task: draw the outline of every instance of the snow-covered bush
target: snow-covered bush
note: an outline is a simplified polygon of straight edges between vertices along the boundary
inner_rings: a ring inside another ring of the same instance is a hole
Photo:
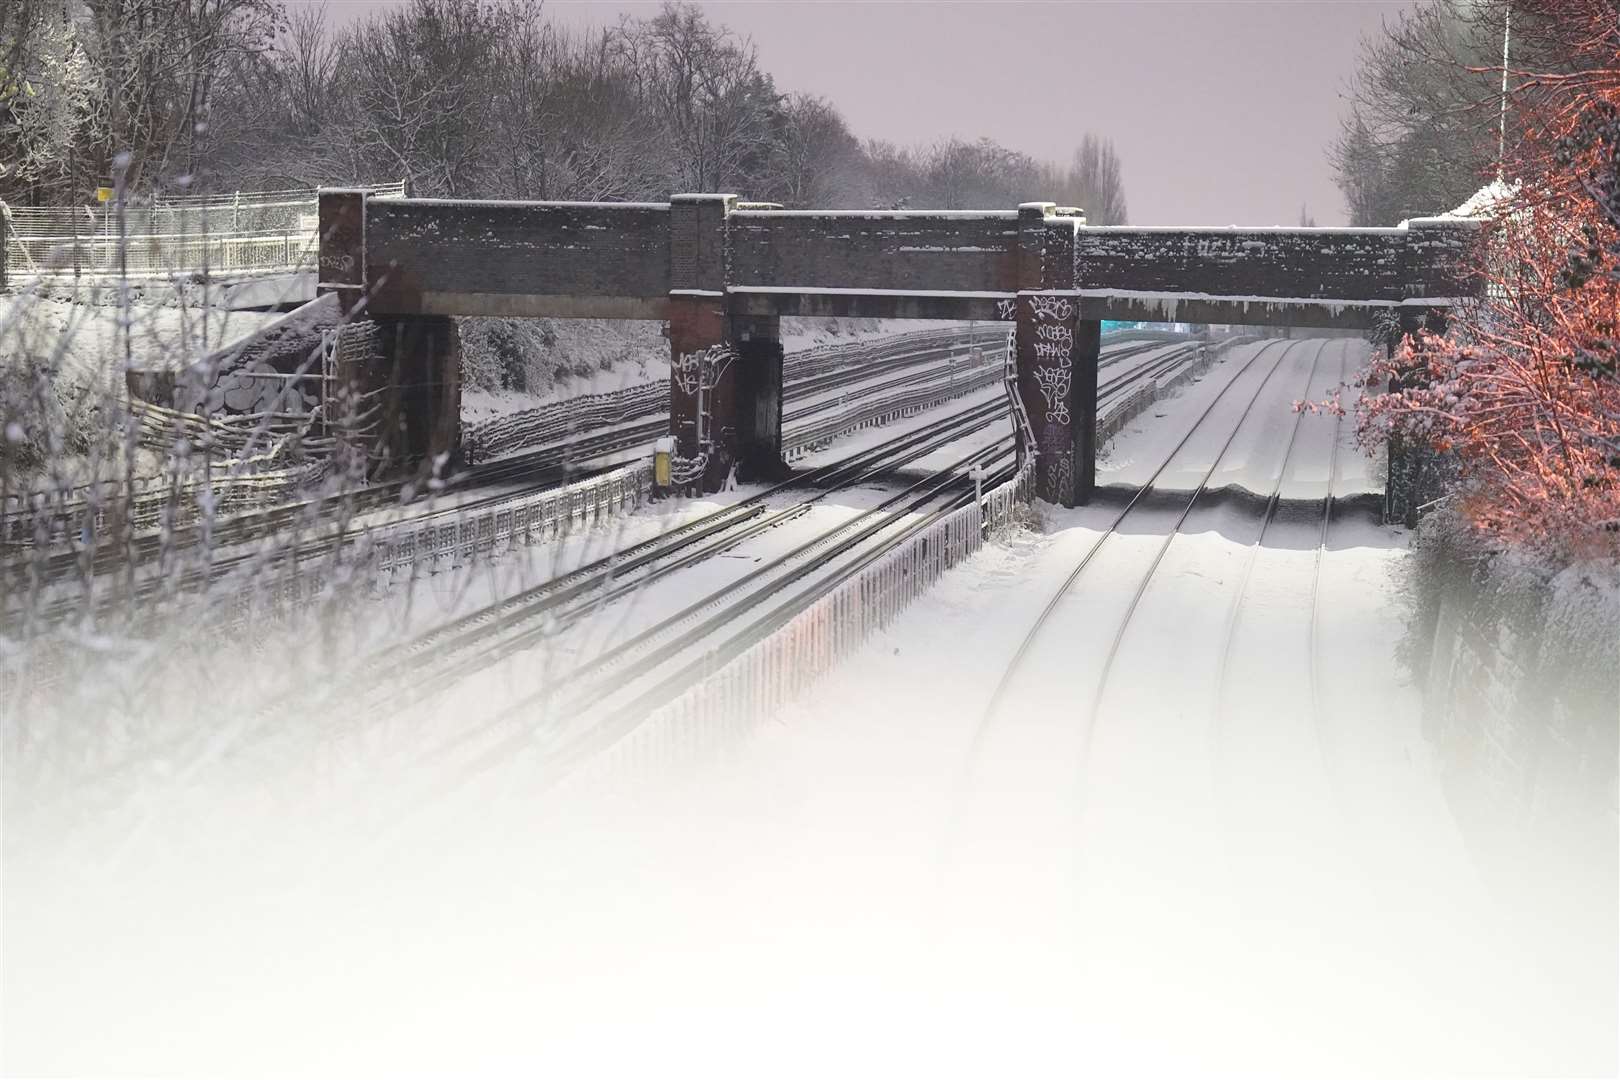
[[[554,393],[591,392],[590,386],[574,387],[570,383],[589,380],[598,372],[613,372],[625,383],[642,381],[640,376],[667,364],[667,346],[657,323],[586,319],[534,319],[477,317],[460,319],[463,388],[495,394],[515,392],[543,397]]]
[[[1370,386],[1389,380],[1390,389],[1360,398],[1360,428],[1364,440],[1378,445],[1392,438],[1448,456],[1457,466],[1457,506],[1480,531],[1551,560],[1620,559],[1620,353],[1616,344],[1616,312],[1620,310],[1620,37],[1611,3],[1583,0],[1577,3],[1529,3],[1525,10],[1535,15],[1522,30],[1542,53],[1575,58],[1571,72],[1515,73],[1521,84],[1509,95],[1527,134],[1505,164],[1510,178],[1476,253],[1483,297],[1454,310],[1448,334],[1423,333],[1406,340],[1397,358],[1376,361],[1365,379]]]

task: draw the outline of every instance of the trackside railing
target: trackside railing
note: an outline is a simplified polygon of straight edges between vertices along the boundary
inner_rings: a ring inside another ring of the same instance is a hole
[[[473,513],[459,514],[447,521],[408,522],[371,529],[357,541],[358,556],[384,580],[426,572],[441,572],[463,567],[483,559],[495,558],[507,550],[534,543],[635,508],[645,499],[652,485],[651,463],[638,462],[592,478]]]
[[[13,282],[35,276],[64,275],[155,277],[203,271],[233,275],[278,272],[313,266],[318,244],[318,198],[315,189],[144,199],[119,207],[110,202],[93,206],[29,207],[0,204],[0,230],[4,239],[5,280]],[[371,189],[378,195],[403,195],[403,182]]]
[[[375,526],[343,540],[344,555],[314,548],[309,559],[274,559],[274,573],[259,572],[235,581],[223,600],[203,614],[212,628],[223,632],[298,619],[312,601],[358,587],[364,594],[421,575],[465,567],[525,545],[540,542],[634,509],[646,498],[652,483],[651,463],[636,463],[571,485],[481,510]]]

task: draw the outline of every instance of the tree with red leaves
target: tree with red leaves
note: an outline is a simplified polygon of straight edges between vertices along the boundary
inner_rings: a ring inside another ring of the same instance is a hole
[[[1484,297],[1453,310],[1446,335],[1423,332],[1405,339],[1394,357],[1376,362],[1365,378],[1369,387],[1390,380],[1388,392],[1363,396],[1357,418],[1364,443],[1381,444],[1390,438],[1445,454],[1457,466],[1457,508],[1485,534],[1560,559],[1620,555],[1620,0],[1530,0],[1513,4],[1514,31],[1527,57],[1564,57],[1555,70],[1508,69],[1514,129],[1524,134],[1503,162],[1506,196],[1483,231],[1476,259]]]

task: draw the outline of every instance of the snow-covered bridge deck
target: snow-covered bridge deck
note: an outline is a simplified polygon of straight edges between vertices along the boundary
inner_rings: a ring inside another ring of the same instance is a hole
[[[1393,228],[1162,228],[1086,226],[1081,215],[1041,202],[1006,211],[796,211],[752,208],[729,195],[675,195],[669,203],[621,204],[469,201],[367,197],[363,192],[323,192],[321,281],[337,289],[365,289],[373,314],[559,316],[667,319],[681,296],[723,294],[729,313],[976,319],[1004,318],[1021,290],[1074,291],[1084,318],[1188,321],[1351,328],[1368,327],[1381,309],[1446,307],[1467,291],[1460,264],[1476,222],[1424,218]]]

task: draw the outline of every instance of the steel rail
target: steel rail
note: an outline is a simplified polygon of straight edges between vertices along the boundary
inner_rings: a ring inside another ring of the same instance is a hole
[[[1154,488],[1158,479],[1207,420],[1228,392],[1270,348],[1284,343],[1280,341],[1269,341],[1264,343],[1222,387],[1162,462],[1109,523],[1067,575],[1023,637],[1004,670],[984,708],[970,744],[968,756],[969,767],[976,760],[989,727],[993,723],[1014,678],[1030,651],[1036,638],[1063,599],[1125,519]]]
[[[1000,417],[999,401],[958,412],[952,422],[927,431],[926,438],[903,437],[875,449],[887,453],[858,455],[857,469],[844,464],[825,477],[820,494],[771,514],[765,514],[765,499],[794,485],[790,481],[752,498],[753,511],[743,519],[725,518],[725,510],[701,520],[723,518],[696,536],[672,538],[672,532],[646,542],[627,560],[616,554],[574,573],[594,572],[592,576],[554,594],[544,584],[491,606],[505,609],[503,614],[488,616],[489,608],[427,633],[404,647],[404,655],[368,683],[418,669],[414,658],[431,649],[450,648],[459,655],[479,646],[493,636],[546,616],[546,627],[521,633],[472,658],[477,663],[459,664],[452,660],[452,670],[419,677],[370,708],[387,704],[403,694],[419,692],[436,683],[453,682],[484,669],[529,645],[559,624],[564,625],[583,614],[585,607],[556,611],[562,604],[588,596],[588,607],[594,609],[798,517],[835,492],[878,477],[981,429]],[[625,582],[624,574],[651,566],[648,573]],[[685,550],[693,541],[713,538],[710,544]],[[596,587],[606,587],[606,593],[595,594]]]
[[[1296,412],[1275,478],[1263,510],[1259,530],[1247,549],[1242,573],[1225,621],[1213,699],[1212,720],[1212,738],[1223,725],[1225,691],[1228,669],[1248,587],[1267,533],[1281,501],[1281,491],[1305,413],[1301,410]],[[1313,356],[1299,400],[1307,400],[1325,348],[1325,342]]]
[[[1321,576],[1334,510],[1334,485],[1337,477],[1339,453],[1344,414],[1342,404],[1335,416],[1334,432],[1329,457],[1327,488],[1322,501],[1321,526],[1313,558],[1311,601],[1307,635],[1309,696],[1317,732],[1318,747],[1330,776],[1338,776],[1332,765],[1323,719],[1325,711],[1321,688],[1320,634]],[[1349,348],[1340,361],[1339,386],[1343,387],[1349,360]]]
[[[403,648],[406,657],[413,657],[447,640],[454,642],[487,622],[501,629],[511,628],[513,615],[520,621],[531,619],[551,607],[534,608],[535,602],[549,593],[554,585],[550,581],[429,632]],[[889,467],[912,460],[980,429],[999,414],[999,402],[960,411],[922,434],[912,433],[876,446],[869,453],[893,454],[904,448],[912,453]],[[574,572],[575,576],[588,573],[619,574],[640,568],[649,562],[669,557],[661,542],[672,534],[665,534]],[[803,513],[824,494],[749,527],[744,535],[732,537],[727,533],[708,547],[683,557],[671,570],[678,569],[715,554],[751,536]],[[1145,366],[1112,381],[1108,389],[1099,393],[1099,404],[1133,383],[1162,370],[1162,364]],[[760,503],[795,484],[792,479],[699,522],[722,518],[738,509]],[[809,483],[822,484],[837,481],[838,473],[816,472],[807,477]],[[629,586],[615,586],[616,596],[647,583],[643,578]],[[848,483],[870,479],[874,473],[868,472]],[[865,464],[859,455],[850,464]],[[585,582],[578,588],[587,589],[595,582]],[[571,599],[579,593],[571,589],[566,598]],[[705,538],[713,533],[707,532],[690,540]],[[497,609],[514,615],[491,614]],[[1187,358],[1178,354],[1173,360],[1180,362]],[[1163,343],[1152,343],[1152,348],[1163,348]],[[957,426],[972,425],[965,432]],[[522,640],[534,640],[531,634]]]
[[[909,500],[902,514],[910,514],[947,495],[954,508],[966,479],[960,469],[982,459],[997,460],[1012,452],[1011,434],[917,481],[884,502],[826,530],[609,649],[555,685],[548,685],[501,708],[492,718],[437,745],[421,759],[434,760],[509,723],[519,715],[554,700],[561,693],[573,692],[570,701],[547,719],[551,723],[587,712],[590,696],[608,676],[627,686],[651,673],[668,660],[688,650],[761,605],[780,596],[780,591],[803,581],[904,520],[884,513]],[[689,682],[700,676],[712,661],[712,652],[684,666],[636,700],[653,700],[670,689],[673,680]],[[477,755],[477,762],[495,763],[528,740],[531,729],[525,729]],[[831,543],[832,548],[768,585],[767,579],[786,566]],[[658,638],[718,605],[719,609],[696,625],[659,645]],[[831,580],[834,585],[847,579],[848,573],[840,570]],[[879,543],[879,555],[892,548],[892,541]],[[724,603],[746,588],[751,591],[728,604]],[[650,645],[639,657],[630,655]],[[634,712],[637,705],[629,705],[623,711]],[[477,764],[469,772],[484,771]]]
[[[1087,726],[1083,744],[1083,752],[1088,750],[1113,666],[1138,607],[1163,558],[1193,510],[1205,493],[1210,479],[1246,422],[1271,379],[1293,347],[1291,342],[1280,354],[1247,403],[1241,415],[1197,485],[1190,498],[1156,552],[1147,570],[1141,577],[1107,651],[1091,704],[1091,721]],[[1327,343],[1325,339],[1318,347],[1316,355],[1318,360]]]

